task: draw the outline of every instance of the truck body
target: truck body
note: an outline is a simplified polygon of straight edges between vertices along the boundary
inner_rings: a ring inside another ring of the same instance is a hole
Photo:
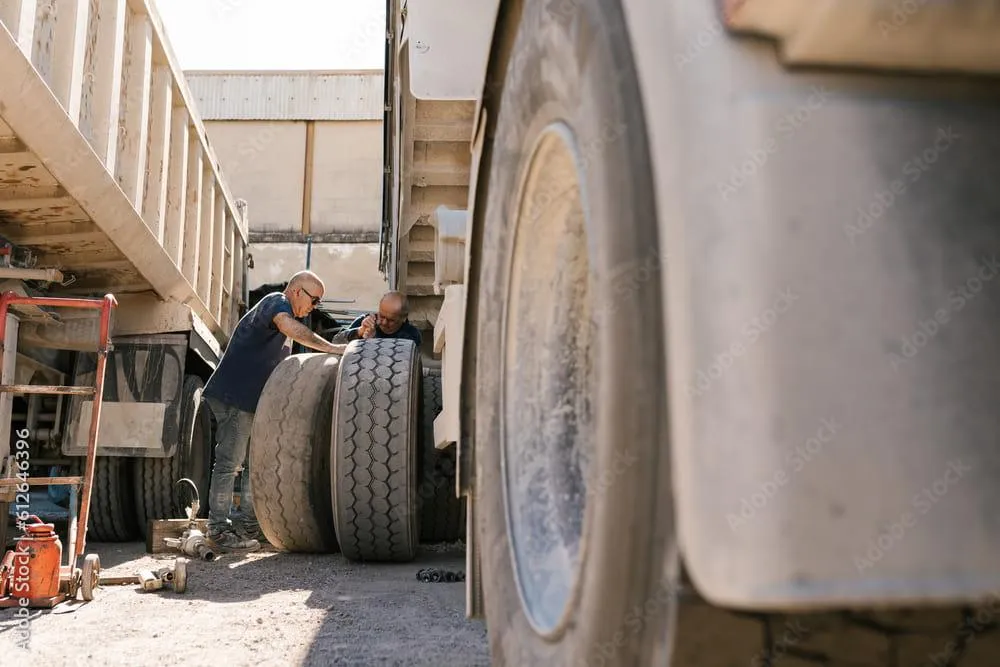
[[[457,492],[469,501],[469,614],[486,619],[496,664],[733,664],[776,652],[782,619],[802,618],[810,632],[790,642],[804,652],[818,636],[845,632],[821,647],[827,664],[888,664],[874,654],[902,650],[901,665],[925,664],[905,639],[911,618],[948,608],[924,627],[942,631],[941,651],[962,625],[959,607],[989,603],[1000,585],[996,439],[999,378],[996,350],[1000,192],[995,185],[1000,122],[1000,11],[991,3],[572,0],[566,2],[389,0],[387,20],[383,265],[391,285],[408,293],[434,324],[435,351],[443,356],[443,409],[434,426],[436,446],[458,450]],[[830,613],[848,611],[878,634],[879,649],[860,646]],[[976,660],[996,661],[998,647],[977,633]]]
[[[119,301],[112,320],[112,351],[108,359],[98,450],[99,459],[92,510],[94,539],[128,539],[145,530],[147,519],[183,516],[174,485],[179,476],[195,476],[204,502],[211,465],[210,416],[199,404],[201,386],[208,379],[247,303],[247,203],[233,199],[153,4],[145,0],[63,1],[6,0],[0,4],[0,185],[1,289],[38,296],[114,296]],[[32,307],[20,309],[9,316],[3,368],[3,383],[64,385],[92,384],[99,322],[92,314]],[[6,476],[12,474],[9,427],[28,430],[32,474],[44,476],[51,467],[74,467],[86,451],[90,414],[86,397],[4,396],[0,401],[0,455]]]

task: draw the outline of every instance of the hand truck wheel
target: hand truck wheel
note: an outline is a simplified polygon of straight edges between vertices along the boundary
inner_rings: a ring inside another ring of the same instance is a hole
[[[186,571],[187,559],[183,558],[177,558],[175,561],[172,584],[174,592],[180,594],[186,592]]]
[[[86,601],[90,601],[94,600],[95,592],[99,585],[100,565],[99,554],[88,554],[85,558],[82,570],[81,585],[82,598]]]

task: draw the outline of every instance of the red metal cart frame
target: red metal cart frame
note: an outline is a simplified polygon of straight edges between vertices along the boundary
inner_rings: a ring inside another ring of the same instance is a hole
[[[26,297],[9,291],[0,296],[0,373],[2,373],[5,354],[7,316],[10,306],[25,305],[100,310],[100,326],[94,386],[16,385],[0,385],[0,392],[15,394],[52,394],[93,396],[92,412],[84,473],[83,477],[47,477],[29,478],[25,481],[30,486],[54,484],[71,486],[69,537],[66,553],[67,564],[60,566],[60,599],[52,599],[52,606],[67,598],[75,598],[81,574],[77,561],[85,550],[87,529],[92,491],[107,357],[110,350],[110,326],[112,310],[118,305],[115,297],[110,294],[95,298]],[[0,489],[23,486],[25,479],[0,479]],[[79,513],[79,528],[77,524],[76,491],[81,485],[83,490]],[[8,516],[1,519],[7,522]],[[1,552],[5,545],[0,545]]]

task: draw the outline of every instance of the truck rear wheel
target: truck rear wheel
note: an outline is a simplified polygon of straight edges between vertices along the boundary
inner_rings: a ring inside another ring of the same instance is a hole
[[[133,482],[134,459],[125,457],[105,456],[98,455],[95,461],[95,468],[88,524],[88,542],[127,542],[136,538],[138,530]],[[84,475],[85,458],[75,461],[73,475]]]
[[[515,3],[504,18],[514,35],[499,104],[492,101],[496,128],[487,127],[489,173],[480,175],[485,216],[475,223],[472,260],[477,261],[475,379],[476,535],[481,556],[485,611],[494,665],[651,665],[667,634],[667,607],[644,607],[662,575],[671,528],[670,477],[667,465],[666,393],[659,243],[645,123],[621,7],[615,1],[581,0],[555,11],[546,3]]]
[[[370,339],[351,343],[342,359],[334,409],[332,447],[332,501],[338,537],[343,554],[353,561],[409,561],[415,557],[419,538],[419,511],[417,503],[417,433],[421,371],[419,351],[413,341],[402,339]]]
[[[181,425],[178,445],[173,456],[166,458],[141,458],[135,460],[135,491],[140,532],[145,538],[150,521],[158,519],[186,518],[185,509],[192,499],[189,487],[175,484],[181,478],[191,479],[197,485],[200,502],[199,516],[207,516],[212,454],[212,434],[210,410],[201,400],[204,383],[198,376],[186,375],[184,381],[181,400]]]
[[[332,406],[339,362],[336,356],[319,353],[291,355],[281,362],[267,381],[255,412],[250,443],[250,482],[255,513],[263,533],[272,545],[283,551],[327,553],[338,550],[330,501],[330,439]]]
[[[466,515],[465,499],[456,495],[456,463],[454,445],[442,450],[434,446],[434,420],[442,408],[442,392],[440,371],[424,369],[420,437],[421,468],[419,474],[420,484],[418,490],[420,510],[421,541],[427,543],[452,542],[461,539],[465,533]]]

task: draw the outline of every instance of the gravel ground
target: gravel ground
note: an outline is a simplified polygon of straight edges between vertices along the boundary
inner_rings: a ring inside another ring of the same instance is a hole
[[[212,563],[191,560],[188,566],[188,590],[182,595],[169,590],[145,593],[133,585],[100,588],[94,602],[78,605],[69,614],[34,609],[28,625],[28,649],[20,648],[15,610],[0,609],[0,664],[9,665],[132,667],[183,665],[187,667],[273,667],[319,665],[424,665],[436,667],[490,665],[484,624],[466,619],[464,583],[420,583],[415,576],[418,569],[431,566],[455,570],[466,569],[462,546],[436,545],[423,548],[417,560],[407,564],[354,565],[339,555],[282,554],[270,550],[241,556],[227,555]],[[146,554],[142,543],[126,544],[88,544],[87,553],[99,553],[105,576],[124,576],[170,564],[172,556]]]

